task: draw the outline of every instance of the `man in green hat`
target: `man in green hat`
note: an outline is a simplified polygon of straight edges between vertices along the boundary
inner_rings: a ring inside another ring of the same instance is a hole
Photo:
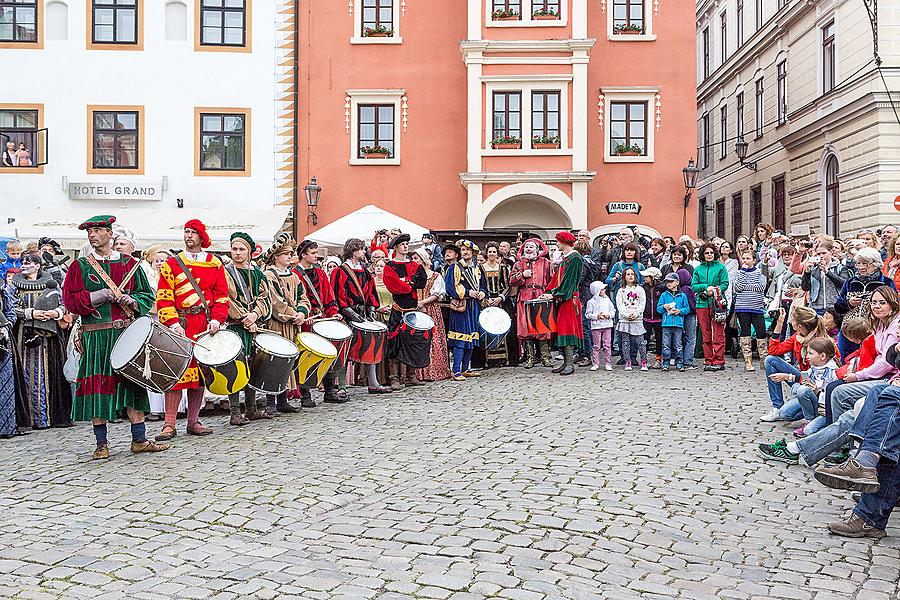
[[[114,373],[110,363],[110,354],[121,333],[138,317],[147,313],[154,302],[154,295],[142,268],[135,269],[137,260],[112,249],[112,226],[116,217],[101,214],[82,223],[78,229],[86,231],[91,248],[90,253],[77,259],[68,270],[63,286],[63,303],[69,311],[81,316],[81,336],[82,356],[78,371],[72,417],[76,421],[92,421],[97,446],[92,456],[93,460],[109,458],[107,439],[107,422],[126,412],[131,425],[132,440],[131,449],[132,453],[157,452],[168,449],[168,445],[158,444],[146,438],[144,415],[150,408],[146,389]]]

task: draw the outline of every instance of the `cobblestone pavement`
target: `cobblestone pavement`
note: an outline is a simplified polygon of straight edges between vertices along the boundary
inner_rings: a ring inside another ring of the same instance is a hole
[[[820,487],[805,468],[763,464],[752,445],[788,430],[755,422],[766,405],[761,373],[745,374],[732,364],[725,373],[587,372],[564,379],[542,371],[502,370],[462,384],[448,382],[424,388],[425,400],[402,393],[376,399],[354,392],[355,400],[237,429],[224,425],[224,417],[208,419],[216,434],[206,438],[178,436],[174,448],[162,455],[130,455],[125,424],[111,427],[112,458],[104,463],[90,461],[91,431],[87,425],[0,442],[0,597],[129,598],[384,598],[625,599],[629,598],[840,599],[882,600],[897,597],[900,574],[900,530],[896,517],[886,539],[876,542],[830,538],[823,526],[852,508],[849,496]]]

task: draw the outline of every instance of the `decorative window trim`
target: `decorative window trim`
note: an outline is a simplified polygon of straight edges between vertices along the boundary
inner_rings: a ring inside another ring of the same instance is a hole
[[[607,38],[609,41],[624,42],[642,42],[655,41],[657,38],[653,31],[653,24],[654,16],[658,14],[658,5],[654,5],[652,0],[644,0],[645,30],[644,34],[632,35],[615,34],[613,24],[613,4],[612,0],[608,0],[609,10],[606,11],[607,31]]]
[[[147,124],[145,120],[143,105],[88,105],[86,113],[87,124],[86,147],[86,174],[104,174],[130,176],[139,175],[144,175],[145,157],[145,141]],[[93,168],[94,112],[138,112],[137,141],[138,162],[136,168]]]
[[[346,111],[349,110],[349,165],[386,166],[395,166],[400,165],[402,132],[405,132],[408,119],[406,89],[352,89],[346,91],[345,111],[345,123],[347,118]],[[378,160],[358,158],[359,104],[394,104],[394,153],[392,157]]]
[[[193,0],[195,8],[194,13],[194,50],[200,52],[225,52],[248,53],[252,52],[252,10],[254,0],[245,0],[244,22],[245,34],[245,43],[243,46],[229,45],[205,45],[201,43],[202,39],[201,24],[201,8],[202,0]]]
[[[532,0],[521,0],[521,19],[510,21],[494,21],[491,16],[493,9],[493,5],[492,0],[484,0],[484,26],[490,28],[511,28],[534,27],[564,27],[568,25],[568,0],[561,0],[560,5],[560,18],[555,20],[539,20],[533,19],[533,7]]]
[[[37,111],[38,117],[37,130],[44,128],[44,104],[40,103],[0,103],[0,110],[24,110],[22,111],[32,110]],[[26,168],[20,167],[4,167],[0,162],[0,173],[19,174],[44,174],[44,165]],[[34,161],[37,158],[32,155]],[[32,147],[29,151],[34,152]]]
[[[603,136],[604,163],[655,163],[655,137],[657,128],[654,124],[655,118],[656,99],[659,93],[659,87],[612,88],[604,87],[601,91],[602,113],[604,137]],[[646,123],[646,132],[647,142],[646,155],[633,157],[616,156],[612,154],[609,141],[610,123],[610,105],[614,102],[646,102],[647,106]]]
[[[37,38],[36,42],[6,41],[0,41],[0,49],[25,49],[42,50],[44,47],[44,31],[45,27],[44,20],[44,6],[45,4],[44,0],[37,0],[36,5],[36,30]]]
[[[484,137],[481,156],[557,155],[566,156],[574,154],[570,146],[569,127],[570,120],[569,109],[569,87],[573,79],[573,75],[555,75],[485,76],[481,78],[484,85],[485,110],[484,121]],[[493,137],[493,92],[521,92],[521,118],[522,148],[517,150],[497,150],[490,147]],[[548,91],[560,93],[560,149],[532,149],[532,92]]]
[[[402,44],[401,29],[401,13],[405,13],[405,4],[401,7],[401,0],[392,0],[393,16],[393,29],[394,35],[380,38],[366,37],[362,36],[362,0],[349,0],[352,4],[352,8],[349,11],[352,17],[353,25],[353,34],[349,42],[354,45],[363,45],[367,44],[378,45],[383,45]]]
[[[86,10],[86,50],[134,51],[143,51],[144,37],[144,0],[136,0],[135,7],[135,11],[137,23],[136,43],[113,43],[93,42],[94,24],[93,18],[94,14],[94,0],[85,0]]]
[[[203,177],[251,177],[251,154],[252,140],[251,117],[251,108],[219,107],[194,107],[194,155],[193,159],[194,169],[194,176]],[[200,154],[201,118],[202,113],[229,114],[243,115],[244,119],[244,170],[200,170]]]

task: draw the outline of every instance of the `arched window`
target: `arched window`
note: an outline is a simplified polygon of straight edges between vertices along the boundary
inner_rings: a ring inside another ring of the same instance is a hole
[[[68,12],[68,7],[64,2],[58,1],[51,1],[46,6],[46,36],[48,41],[67,41]]]
[[[179,0],[174,0],[166,4],[165,10],[166,20],[166,41],[187,41],[187,5]]]
[[[832,155],[827,158],[825,166],[825,232],[829,235],[839,238],[840,232],[840,193],[838,177],[839,173],[839,167],[837,157]]]

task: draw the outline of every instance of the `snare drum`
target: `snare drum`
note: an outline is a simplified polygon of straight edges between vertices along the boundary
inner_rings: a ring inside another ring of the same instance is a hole
[[[511,319],[508,313],[500,307],[489,307],[482,310],[479,316],[478,325],[479,323],[481,345],[486,350],[494,350],[502,346],[511,327]]]
[[[524,302],[528,327],[528,334],[532,335],[539,334],[551,334],[557,332],[556,312],[556,308],[553,300],[546,300],[537,299]]]
[[[397,359],[408,366],[419,369],[427,367],[430,363],[430,346],[435,323],[430,316],[422,312],[412,311],[404,314],[403,319],[397,331]]]
[[[110,355],[110,365],[116,373],[141,386],[153,391],[161,393],[168,391],[177,384],[189,366],[193,355],[192,343],[187,339],[176,335],[157,321],[148,316],[137,318],[118,338]]]
[[[215,334],[199,338],[194,348],[194,357],[197,361],[201,377],[205,386],[212,394],[225,396],[239,392],[249,383],[249,368],[247,358],[243,348],[243,341],[239,335],[231,331],[223,329]]]
[[[326,339],[314,333],[308,332],[301,332],[297,337],[297,345],[300,351],[300,355],[297,368],[299,385],[303,387],[310,388],[318,387],[336,359],[337,351],[334,345]]]
[[[387,327],[384,323],[373,321],[362,321],[358,322],[351,322],[350,326],[353,334],[349,350],[349,359],[361,364],[379,364],[382,360],[387,334]]]
[[[350,327],[339,321],[333,320],[316,322],[312,326],[312,332],[324,338],[332,343],[337,350],[337,359],[334,366],[341,366],[346,364],[353,333]]]
[[[296,345],[288,339],[276,334],[262,333],[256,335],[253,342],[254,352],[250,362],[250,374],[249,387],[257,391],[268,394],[279,394],[287,390],[290,375],[295,368],[300,353]]]

